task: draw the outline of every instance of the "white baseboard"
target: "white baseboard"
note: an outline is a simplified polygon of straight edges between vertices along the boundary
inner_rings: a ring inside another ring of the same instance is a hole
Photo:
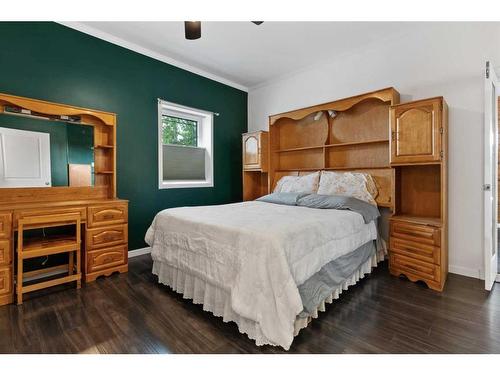
[[[128,258],[131,258],[136,257],[142,255],[151,253],[151,247],[145,247],[140,249],[130,250],[128,253]]]
[[[474,278],[480,279],[484,279],[484,277],[481,272],[481,270],[472,268],[459,266],[449,265],[449,272],[452,273],[461,275]]]

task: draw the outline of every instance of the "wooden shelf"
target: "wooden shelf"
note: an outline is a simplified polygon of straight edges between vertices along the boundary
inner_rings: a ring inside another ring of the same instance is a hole
[[[401,214],[403,215],[394,215],[389,219],[416,223],[441,227],[442,226],[442,222],[441,218],[437,217],[416,216],[412,215],[407,215]]]
[[[323,146],[327,148],[332,147],[344,147],[358,145],[368,144],[385,143],[389,143],[389,139],[378,139],[374,140],[362,141],[354,142],[336,143]]]
[[[390,169],[390,166],[376,167],[370,166],[366,166],[364,167],[330,167],[322,168],[324,167],[312,168],[306,168],[284,169],[278,169],[274,171],[276,172],[280,172],[309,171],[328,170],[332,171],[339,170],[356,170],[377,169]]]
[[[295,168],[293,169],[279,169],[274,171],[277,172],[292,172],[309,171],[316,171],[321,170],[326,168]]]
[[[22,255],[23,259],[54,254],[58,253],[74,251],[78,249],[80,245],[77,241],[75,235],[59,235],[57,236],[52,236],[40,238],[28,238],[23,240],[23,250]]]
[[[94,148],[97,149],[112,149],[115,147],[112,145],[95,145]]]
[[[280,153],[287,152],[302,151],[306,150],[326,148],[337,147],[346,147],[350,146],[367,144],[384,143],[389,143],[389,139],[378,139],[374,140],[364,141],[338,143],[322,145],[302,147],[284,149],[276,150],[273,152]]]
[[[115,172],[108,170],[104,170],[100,171],[94,171],[95,174],[112,174]]]
[[[390,166],[388,165],[386,166],[371,166],[351,167],[347,166],[337,167],[332,167],[322,168],[325,170],[329,170],[333,171],[338,170],[356,170],[375,169],[390,169]]]
[[[291,148],[285,149],[275,150],[276,153],[289,152],[299,151],[317,149],[321,149],[325,147],[325,145],[319,145],[317,146],[309,146],[305,147]]]

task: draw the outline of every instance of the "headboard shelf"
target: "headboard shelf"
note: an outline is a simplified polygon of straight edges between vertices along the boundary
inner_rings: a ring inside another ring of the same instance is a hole
[[[393,208],[394,176],[389,165],[389,109],[391,105],[399,103],[399,93],[391,87],[377,91],[345,99],[275,115],[269,117],[270,161],[268,180],[268,190],[272,191],[279,178],[292,174],[305,174],[320,170],[339,171],[366,171],[374,176],[375,181],[383,190],[377,201],[380,206]]]
[[[370,144],[379,143],[389,143],[389,139],[375,139],[371,140],[352,142],[348,142],[328,144],[313,146],[303,147],[284,149],[278,149],[273,152],[280,153],[287,152],[300,151],[314,149],[326,148],[335,147],[344,147],[356,145]]]

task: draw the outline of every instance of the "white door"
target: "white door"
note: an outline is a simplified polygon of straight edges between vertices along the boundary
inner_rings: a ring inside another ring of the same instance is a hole
[[[50,144],[50,135],[47,133],[28,131],[6,128],[0,128],[0,187],[51,187]]]
[[[497,137],[498,127],[498,94],[500,90],[500,86],[496,75],[489,61],[486,63],[485,86],[484,134],[484,143],[485,147],[484,160],[484,231],[485,287],[486,290],[491,290],[495,281],[497,273],[497,211],[498,151],[498,141]]]

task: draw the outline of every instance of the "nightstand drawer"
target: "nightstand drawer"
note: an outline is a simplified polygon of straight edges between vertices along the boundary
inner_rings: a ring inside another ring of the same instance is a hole
[[[125,264],[127,257],[127,245],[122,245],[109,248],[91,251],[87,253],[87,272],[90,273]]]
[[[93,227],[111,225],[125,223],[128,221],[128,207],[126,203],[117,203],[112,205],[108,205],[90,206],[88,209],[88,218],[87,223],[88,227]]]
[[[10,238],[11,236],[12,222],[12,217],[11,213],[0,213],[0,238]]]
[[[128,224],[123,224],[119,225],[99,228],[88,229],[86,233],[86,243],[88,248],[95,248],[108,247],[121,244],[126,243],[128,239]]]
[[[390,237],[390,251],[396,253],[412,258],[431,263],[438,265],[440,265],[440,248],[435,246],[417,242],[407,240],[395,237]]]
[[[12,270],[10,266],[6,266],[8,267],[0,267],[0,295],[4,294],[8,294],[12,292]]]
[[[12,257],[11,252],[11,244],[9,240],[0,240],[0,266],[6,265],[10,264],[12,259],[10,258]]]
[[[440,246],[440,239],[441,233],[440,229],[432,226],[412,223],[400,221],[391,221],[391,237],[397,237],[399,238],[435,246]]]
[[[400,255],[399,254],[391,253],[390,258],[390,267],[394,270],[399,271],[409,277],[412,276],[417,279],[429,280],[433,281],[440,282],[440,268],[439,266]]]

